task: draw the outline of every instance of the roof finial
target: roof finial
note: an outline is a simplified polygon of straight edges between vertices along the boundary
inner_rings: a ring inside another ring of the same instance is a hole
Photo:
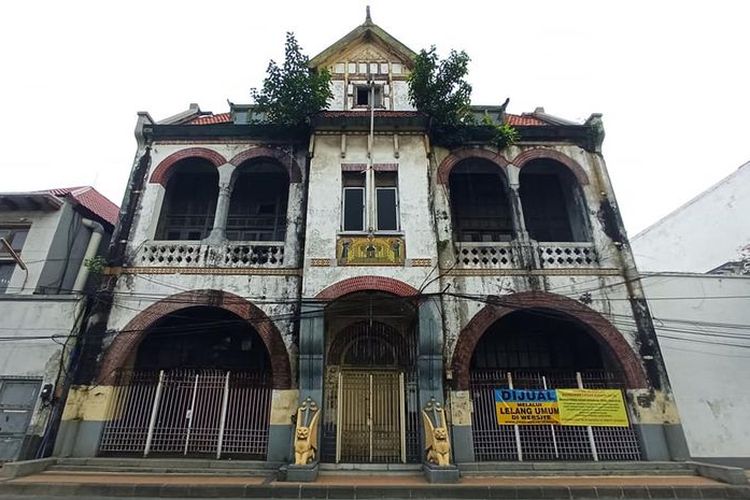
[[[373,24],[372,21],[370,11],[370,7],[368,4],[366,7],[366,16],[365,25],[369,25]]]

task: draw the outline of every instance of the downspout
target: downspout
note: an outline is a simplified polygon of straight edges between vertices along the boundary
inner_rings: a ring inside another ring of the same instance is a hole
[[[97,222],[84,218],[82,221],[83,226],[89,228],[92,232],[82,261],[72,289],[73,292],[81,292],[85,286],[90,273],[90,267],[88,264],[96,255],[102,240],[104,232],[103,226]]]

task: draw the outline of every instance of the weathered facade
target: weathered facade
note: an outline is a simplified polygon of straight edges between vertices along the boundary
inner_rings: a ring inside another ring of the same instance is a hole
[[[196,107],[160,123],[141,113],[136,131],[138,148],[112,255],[110,287],[91,323],[82,364],[63,419],[57,453],[64,456],[125,455],[241,456],[288,464],[292,459],[291,434],[296,407],[309,397],[322,408],[319,460],[333,462],[422,462],[420,411],[432,400],[448,407],[454,462],[513,460],[675,459],[685,457],[683,431],[599,146],[604,135],[598,114],[579,125],[537,111],[522,115],[506,114],[502,107],[476,107],[476,114],[517,127],[521,141],[500,151],[479,138],[450,149],[431,142],[428,119],[409,103],[407,79],[415,53],[368,20],[310,62],[331,72],[333,97],[327,110],[314,117],[310,131],[286,130],[252,121],[252,106],[233,105],[229,113],[212,115]],[[607,387],[624,390],[631,426],[623,428],[501,427],[494,423],[493,388]]]
[[[0,462],[35,457],[53,442],[58,399],[64,392],[64,374],[69,368],[69,357],[63,355],[63,350],[73,351],[80,324],[88,305],[87,295],[98,278],[83,261],[102,254],[106,248],[117,217],[117,207],[89,186],[30,192],[0,193],[0,237],[7,241],[12,251],[0,244],[0,310],[2,343],[0,351]]]

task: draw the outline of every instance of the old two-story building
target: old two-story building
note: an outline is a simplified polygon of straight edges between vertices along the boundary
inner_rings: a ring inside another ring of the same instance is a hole
[[[119,208],[91,187],[83,186],[40,191],[0,193],[0,381],[0,462],[36,457],[46,445],[51,448],[54,436],[55,413],[59,404],[58,396],[62,393],[71,357],[62,355],[64,345],[71,354],[75,347],[80,325],[89,304],[86,298],[98,278],[95,267],[85,263],[106,251]]]
[[[685,446],[680,421],[600,148],[603,132],[599,114],[580,124],[550,116],[542,109],[519,115],[506,113],[504,107],[474,107],[476,115],[516,127],[521,140],[500,150],[479,139],[451,148],[431,141],[429,119],[413,107],[408,96],[408,76],[416,53],[368,20],[310,61],[311,67],[330,70],[333,96],[327,109],[313,117],[310,130],[286,129],[253,120],[253,106],[232,104],[229,113],[207,114],[194,104],[185,112],[160,122],[140,112],[136,132],[138,147],[112,252],[109,285],[89,328],[75,386],[71,389],[56,446],[58,456],[173,456],[257,459],[289,464],[296,407],[309,397],[322,409],[319,458],[323,462],[397,463],[423,461],[420,411],[433,399],[448,409],[454,462],[538,460],[663,460],[684,458]],[[610,427],[497,425],[493,395],[496,388],[609,388],[624,393],[629,425]]]

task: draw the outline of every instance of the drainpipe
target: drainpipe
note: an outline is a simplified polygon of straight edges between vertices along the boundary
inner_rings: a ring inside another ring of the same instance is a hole
[[[82,221],[83,226],[89,228],[92,232],[86,249],[85,254],[72,289],[73,292],[81,292],[83,289],[88,279],[90,272],[90,268],[86,264],[88,260],[95,257],[101,242],[104,232],[102,225],[89,219],[84,218]]]

